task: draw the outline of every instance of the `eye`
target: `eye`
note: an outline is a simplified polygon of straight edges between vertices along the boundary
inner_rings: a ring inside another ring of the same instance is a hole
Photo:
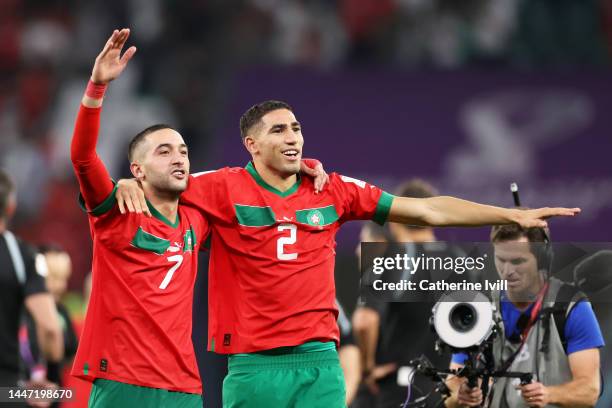
[[[294,132],[301,132],[301,127],[295,127],[293,128]]]
[[[163,156],[164,156],[169,154],[169,150],[162,150],[158,153]]]

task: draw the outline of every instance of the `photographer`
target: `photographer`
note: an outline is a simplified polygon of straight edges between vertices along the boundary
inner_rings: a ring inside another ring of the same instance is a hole
[[[604,344],[599,325],[590,304],[584,295],[574,287],[554,278],[548,278],[552,257],[548,230],[537,228],[524,229],[517,225],[493,227],[491,234],[494,250],[495,266],[500,277],[508,282],[507,291],[493,292],[492,297],[502,320],[502,329],[495,339],[493,345],[492,362],[496,370],[530,373],[534,376],[533,382],[521,386],[518,379],[498,378],[491,385],[491,391],[488,396],[489,406],[499,408],[540,407],[594,407],[600,393],[600,357],[599,350]],[[470,389],[464,378],[450,377],[446,381],[453,394],[446,402],[447,407],[467,406],[476,407],[483,403],[483,395],[479,388]],[[454,354],[450,368],[457,369],[462,367],[466,359],[465,354]]]

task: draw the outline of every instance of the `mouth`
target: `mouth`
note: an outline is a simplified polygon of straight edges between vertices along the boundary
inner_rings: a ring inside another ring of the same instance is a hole
[[[299,160],[300,156],[300,151],[296,149],[288,149],[281,152],[287,159],[291,161],[295,161]]]
[[[172,171],[171,175],[176,178],[180,180],[182,180],[186,178],[187,176],[187,174],[185,170],[183,169],[176,169]]]
[[[522,282],[518,279],[507,279],[507,283],[509,287],[513,287],[520,286],[520,282]]]

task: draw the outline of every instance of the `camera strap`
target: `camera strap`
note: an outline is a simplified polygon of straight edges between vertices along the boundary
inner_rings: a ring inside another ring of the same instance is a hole
[[[536,301],[534,306],[531,311],[529,319],[526,324],[522,329],[521,336],[521,342],[519,346],[515,352],[504,362],[501,368],[501,371],[507,371],[510,367],[524,346],[527,340],[531,328],[535,325],[539,318],[540,313],[549,287],[549,282],[547,281],[538,293]],[[524,315],[519,318],[519,326],[521,319]]]

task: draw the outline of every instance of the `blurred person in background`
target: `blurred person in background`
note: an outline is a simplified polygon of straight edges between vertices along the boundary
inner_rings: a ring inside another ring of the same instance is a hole
[[[64,345],[64,359],[58,363],[41,361],[40,351],[35,339],[35,324],[30,313],[26,314],[26,325],[28,333],[28,344],[29,348],[26,361],[30,360],[36,365],[31,368],[31,375],[37,375],[32,371],[42,369],[45,373],[48,380],[61,386],[64,382],[63,373],[63,366],[71,360],[76,351],[78,343],[70,314],[62,302],[72,271],[70,256],[61,247],[52,244],[39,246],[39,252],[44,257],[47,269],[46,276],[46,287],[54,299],[63,333]],[[22,349],[22,355],[27,351]]]
[[[486,402],[479,387],[470,388],[465,377],[449,376],[445,382],[453,394],[445,402],[447,407],[479,407],[483,402],[495,408],[547,407],[595,407],[602,387],[600,373],[600,349],[605,345],[599,324],[588,299],[579,289],[552,276],[552,248],[548,228],[525,228],[515,225],[493,227],[490,235],[494,250],[495,266],[500,278],[507,281],[507,290],[491,292],[491,298],[496,307],[496,312],[501,319],[501,334],[494,338],[490,364],[497,370],[534,374],[530,384],[521,385],[518,378],[498,378],[492,384]],[[466,353],[454,353],[449,367],[456,370],[464,367],[467,357]]]
[[[36,326],[35,335],[43,357],[49,362],[58,363],[63,357],[63,338],[59,319],[53,296],[47,291],[44,274],[45,274],[44,260],[28,246],[16,238],[8,229],[8,223],[16,208],[16,193],[13,183],[6,172],[0,171],[0,242],[0,385],[9,387],[18,385],[20,370],[18,331],[24,308],[30,313]],[[47,386],[43,378],[39,385]]]
[[[356,329],[363,341],[360,345],[369,358],[364,373],[364,382],[356,408],[374,407],[381,408],[400,405],[407,399],[407,382],[398,375],[402,367],[407,367],[411,360],[423,356],[427,357],[435,366],[444,366],[449,359],[434,352],[433,345],[436,339],[429,327],[430,312],[436,300],[429,292],[413,291],[398,291],[392,299],[384,299],[372,294],[363,297],[355,313],[354,321],[358,320],[359,325]],[[455,257],[465,255],[462,250],[442,242],[436,243],[436,238],[433,228],[429,227],[389,223],[390,241],[387,250],[394,254],[404,253],[410,256]],[[425,198],[434,197],[438,195],[434,187],[420,179],[412,179],[400,185],[395,192],[398,197]],[[419,275],[411,275],[409,271],[386,271],[381,277],[383,281],[397,282],[403,279],[427,279],[431,281],[443,279],[450,281],[451,277],[447,273],[443,276],[437,271],[429,271],[426,278]],[[434,383],[417,375],[412,383],[412,399],[428,395],[434,388]],[[433,393],[427,400],[425,407],[435,407],[440,403],[440,397]],[[470,274],[464,274],[462,278],[475,279]],[[416,327],[420,333],[418,337],[413,334]],[[362,239],[370,239],[374,237],[362,235]]]
[[[346,405],[348,406],[352,403],[356,396],[361,379],[361,357],[359,349],[355,343],[351,322],[347,316],[340,302],[336,300],[338,311],[338,323],[340,334],[340,341],[338,351],[339,360],[344,374],[346,393]]]
[[[380,319],[379,302],[372,301],[369,294],[362,294],[359,298],[357,307],[354,312],[352,318],[353,330],[360,352],[362,360],[361,368],[366,371],[371,370],[375,365],[375,353],[378,340]],[[385,244],[391,241],[392,239],[388,228],[390,224],[386,224],[382,226],[370,222],[363,225],[360,232],[360,242],[357,246],[355,252],[358,263],[358,267],[361,271],[361,257],[362,247],[361,243],[374,243]],[[386,244],[379,247],[381,257],[386,249]],[[362,289],[367,286],[361,285]]]

